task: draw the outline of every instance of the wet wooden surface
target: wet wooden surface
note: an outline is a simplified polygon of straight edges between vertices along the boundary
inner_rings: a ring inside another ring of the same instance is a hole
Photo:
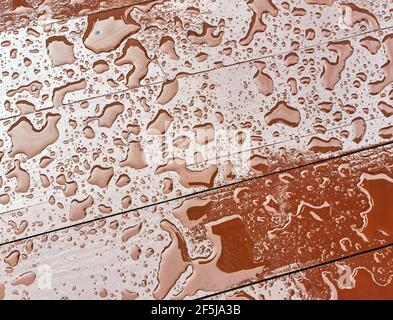
[[[382,294],[390,286],[389,258],[390,248],[377,249],[392,242],[391,209],[386,200],[392,191],[393,140],[391,69],[393,42],[392,2],[354,1],[344,4],[335,1],[297,0],[282,2],[271,0],[162,1],[134,1],[76,2],[64,7],[62,0],[43,5],[38,1],[8,2],[3,5],[0,56],[2,67],[0,114],[0,298],[71,298],[150,298],[277,298],[321,299],[361,297],[364,282],[373,288],[370,299]],[[346,270],[345,284],[340,283],[341,270]]]
[[[393,291],[391,280],[392,268],[392,247],[380,249],[353,257],[344,259],[337,262],[295,273],[257,284],[244,287],[240,289],[207,298],[208,299],[254,300],[275,299],[328,300],[367,300],[371,299],[382,300],[391,300]]]

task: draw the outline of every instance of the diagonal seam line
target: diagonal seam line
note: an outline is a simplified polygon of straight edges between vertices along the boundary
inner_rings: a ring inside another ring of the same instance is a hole
[[[71,105],[93,100],[107,97],[108,95],[112,96],[117,95],[121,95],[127,93],[132,93],[133,89],[128,88],[113,92],[105,93],[98,95],[90,97],[84,98],[79,99],[79,98],[67,103],[64,103],[58,106],[53,106],[53,105],[36,110],[33,112],[25,114],[11,115],[0,119],[0,123],[20,118],[24,116],[31,116],[36,115],[43,112],[50,111],[57,112],[61,112],[61,109],[65,109],[70,107]],[[158,85],[167,82],[167,74],[163,73],[164,80],[155,81],[148,83],[140,84],[136,89],[143,89],[147,87]],[[156,62],[157,67],[159,67],[160,71],[163,72],[162,67]]]
[[[275,53],[254,58],[244,60],[223,65],[221,68],[216,68],[212,67],[207,69],[190,73],[187,73],[187,77],[204,73],[205,72],[211,72],[216,70],[223,69],[235,66],[260,60],[267,60],[273,58],[290,53],[295,52],[299,52],[320,47],[321,46],[325,46],[332,42],[339,42],[345,40],[350,40],[357,37],[362,37],[370,34],[377,33],[380,31],[386,31],[393,28],[393,26],[386,26],[388,27],[381,28],[377,30],[370,30],[363,32],[329,40],[330,41],[322,41],[321,43],[317,43],[312,45],[300,47],[295,50],[288,50]],[[169,80],[167,71],[165,74]]]
[[[364,255],[384,249],[391,247],[393,247],[393,243],[389,243],[389,244],[359,252],[342,257],[330,260],[313,265],[306,267],[287,272],[277,275],[265,278],[265,279],[248,283],[237,287],[221,291],[220,292],[208,295],[195,299],[196,300],[201,300],[213,297],[222,294],[237,290],[248,287],[254,285],[277,279],[283,277],[302,272],[309,270],[338,262],[349,259]]]
[[[391,144],[392,142],[361,149],[327,159],[324,159],[319,161],[311,162],[307,164],[270,173],[266,175],[263,175],[228,184],[207,190],[200,191],[184,196],[179,197],[164,201],[159,202],[142,207],[118,213],[101,218],[92,219],[78,224],[57,229],[47,232],[0,244],[1,246],[15,242],[24,240],[42,235],[60,231],[63,230],[98,221],[113,217],[118,215],[154,206],[164,203],[181,199],[187,197],[191,197],[197,194],[205,193],[238,184],[269,176],[273,174],[277,174],[317,163],[321,163],[325,162],[349,155],[359,153],[363,151],[385,146]],[[365,254],[389,247],[393,245],[393,243],[383,246],[347,256],[318,264],[290,272],[268,278],[261,281],[258,281],[234,288],[200,298],[202,299],[218,295],[218,294],[228,292],[255,284],[260,283],[295,273],[305,271],[317,267]],[[238,64],[263,59],[269,58],[286,53],[279,53],[269,56],[265,56],[261,58],[256,58],[240,62],[227,65],[224,67],[229,67]],[[340,40],[358,37],[375,32],[376,31],[369,31],[367,32],[361,33],[342,38]],[[304,47],[297,50],[304,50],[326,44],[329,42],[325,42],[312,46]],[[377,31],[387,30],[393,28],[391,25],[390,27],[382,28]],[[214,69],[203,70],[203,72],[213,71]],[[158,64],[162,70],[162,66]],[[163,75],[166,75],[165,71]]]
[[[290,275],[297,273],[303,272],[309,270],[326,265],[337,262],[349,259],[358,256],[366,254],[383,249],[387,247],[393,246],[393,243],[391,243],[386,245],[371,249],[365,251],[352,254],[342,257],[334,259],[330,261],[322,262],[318,264],[309,266],[304,268],[298,269],[281,274],[270,277],[260,280],[229,289],[205,296],[195,299],[196,300],[201,300],[209,298],[234,291],[251,286],[256,284],[260,284],[268,281],[273,280]],[[341,214],[341,212],[334,207],[335,206],[330,205],[331,209],[335,212]]]
[[[389,145],[393,145],[393,140],[385,143],[347,152],[340,155],[334,156],[328,159],[322,159],[312,162],[303,164],[299,166],[294,167],[267,174],[249,178],[244,180],[235,182],[221,186],[214,187],[208,190],[203,190],[195,192],[191,194],[177,197],[170,200],[165,200],[144,206],[129,210],[120,212],[110,215],[104,217],[100,217],[81,222],[73,225],[66,226],[48,231],[39,233],[21,238],[13,240],[8,241],[0,244],[0,248],[13,243],[30,239],[44,235],[50,234],[64,230],[74,228],[110,218],[124,214],[133,212],[156,206],[162,204],[182,199],[193,197],[197,195],[204,194],[207,196],[215,191],[218,191],[225,188],[237,185],[263,178],[301,168],[338,159],[343,157],[352,155],[366,151],[387,146]]]
[[[251,152],[268,147],[272,147],[290,142],[295,141],[295,137],[291,139],[288,139],[277,142],[268,143],[237,152],[232,152],[225,154],[219,156],[215,158],[213,157],[200,162],[192,163],[194,164],[187,165],[187,168],[191,168],[201,164],[207,164],[211,161],[217,159],[224,159],[235,155],[239,155],[246,152]],[[333,132],[351,126],[351,123],[345,123],[333,128],[327,129],[325,133]],[[386,119],[385,115],[373,118],[365,119],[365,123],[369,124],[377,120]],[[318,132],[311,132],[313,133],[308,133],[298,137],[299,139],[303,139],[308,138],[314,136],[318,134]]]
[[[328,261],[319,263],[319,264],[309,266],[304,268],[298,269],[274,276],[266,278],[265,279],[253,282],[229,289],[216,293],[208,295],[195,299],[196,300],[201,300],[209,298],[234,291],[251,286],[256,284],[260,284],[268,281],[273,280],[290,275],[306,271],[323,266],[337,262],[353,258],[359,256],[363,255],[383,249],[393,246],[393,242],[379,247],[356,253],[346,256],[338,258]],[[335,206],[330,205],[331,209],[338,213],[342,213],[334,207]]]
[[[244,60],[227,64],[218,69],[213,67],[194,72],[186,73],[186,78],[205,73],[212,72],[220,69],[224,69],[260,60],[268,60],[275,57],[293,52],[299,52],[314,48],[321,46],[325,46],[331,42],[341,41],[376,33],[380,31],[386,31],[393,28],[393,26],[389,26],[376,30],[371,30],[350,35],[344,37],[323,42],[308,46],[300,47],[295,50],[288,50],[254,58]],[[168,75],[161,63],[157,59],[157,55],[156,55],[158,48],[152,51],[155,55],[156,64],[163,73],[164,79],[150,83],[141,84],[136,89],[162,84],[171,79]],[[75,103],[76,104],[84,101],[88,101],[108,95],[107,93],[93,97],[78,99],[68,103],[64,103],[59,107],[49,106],[28,114],[37,114],[44,111],[63,108]],[[23,115],[19,114],[17,115],[11,115],[0,119],[0,123],[4,121],[19,118]],[[111,93],[109,95],[114,95],[132,91],[132,90],[128,88]],[[79,16],[63,21],[62,22],[80,18],[85,16]],[[132,5],[124,6],[124,8],[133,6]],[[111,10],[103,10],[104,12]]]
[[[212,157],[199,162],[196,162],[191,164],[187,164],[186,168],[193,170],[192,169],[201,165],[208,165],[211,161],[216,160],[216,165],[220,165],[229,157],[242,154],[248,152],[256,152],[261,149],[269,147],[273,147],[285,144],[293,141],[296,139],[288,139],[281,141],[258,146],[247,149],[246,150],[219,155],[218,157]],[[4,215],[11,212],[24,209],[33,207],[37,205],[43,204],[43,202],[39,202],[32,204],[13,208],[3,212],[0,212],[0,216]],[[326,130],[325,133],[332,132],[348,127],[352,124],[348,123]],[[371,119],[371,118],[366,120],[367,124],[376,120],[383,119],[386,117],[382,116]],[[303,139],[314,136],[318,133],[311,133],[298,137],[301,139]],[[275,174],[283,171],[279,171],[274,170],[265,174]],[[167,202],[178,199],[176,198],[164,200]],[[239,180],[234,183],[240,183],[248,180]],[[334,158],[321,158],[321,160],[329,160]],[[296,165],[295,167],[287,168],[292,170],[297,169]],[[230,185],[226,183],[220,186],[223,187]],[[370,147],[378,147],[378,145],[370,145]],[[209,189],[203,191],[207,192],[214,189]],[[354,151],[358,150],[360,152],[363,150],[359,149],[355,149]],[[185,196],[193,195],[195,193],[191,193]],[[12,161],[11,159],[5,161],[4,164],[7,161]],[[344,152],[341,156],[345,156]],[[312,165],[312,162],[308,163]],[[262,177],[261,175],[256,177]],[[138,208],[134,208],[133,210]]]

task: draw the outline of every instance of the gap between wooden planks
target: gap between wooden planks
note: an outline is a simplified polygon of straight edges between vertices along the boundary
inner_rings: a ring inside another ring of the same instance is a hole
[[[202,297],[206,291],[220,292],[219,288],[225,289],[249,281],[256,277],[266,278],[374,248],[380,248],[381,235],[385,242],[391,238],[378,232],[382,222],[386,222],[380,212],[374,212],[368,216],[375,221],[362,231],[368,238],[363,240],[351,226],[355,224],[360,231],[364,222],[361,212],[368,212],[367,194],[355,189],[355,202],[348,202],[346,193],[361,181],[370,181],[390,170],[393,160],[391,144],[336,159],[253,180],[205,197],[193,197],[183,202],[174,201],[145,210],[140,210],[133,215],[127,214],[80,226],[3,246],[4,257],[19,251],[26,259],[18,263],[1,279],[8,285],[15,276],[29,269],[30,274],[41,265],[49,266],[54,269],[57,281],[68,279],[64,284],[64,289],[70,297],[78,298],[68,289],[73,286],[74,281],[83,282],[83,291],[89,296],[101,286],[118,298],[124,281],[129,284],[125,287],[143,298],[177,297],[172,291],[180,290],[175,284],[177,277],[183,274],[185,265],[193,266],[194,272],[188,276],[179,297]],[[201,244],[213,243],[213,260],[208,263],[203,256],[191,259],[186,255],[185,261],[178,260],[177,255],[183,255],[178,248],[198,246],[194,241],[199,230],[192,227],[196,222],[186,217],[188,204],[207,208],[199,223],[207,228],[210,240],[203,240]],[[278,201],[279,206],[293,206],[285,211],[289,223],[265,220],[253,221],[256,213],[260,219],[269,217],[269,212],[257,211],[267,204],[270,209],[279,210],[271,201]],[[99,280],[88,280],[91,273],[104,275],[111,265],[116,268],[116,272]],[[308,187],[320,185],[322,177],[329,177],[331,184],[320,188],[321,197]],[[33,286],[24,293],[30,295],[45,294],[49,297],[56,297],[56,292],[42,292]],[[265,250],[257,242],[269,239],[270,250],[265,257],[258,255]],[[306,182],[297,180],[307,172],[316,176]],[[276,197],[284,196],[281,191],[291,186],[287,201]],[[353,244],[337,245],[342,237],[349,237]],[[331,243],[337,244],[331,252],[325,250]],[[67,261],[71,264],[67,271],[61,271]],[[206,277],[214,277],[205,283],[200,281]],[[255,245],[257,249],[253,254],[249,247]],[[106,287],[106,279],[110,279],[111,287]],[[310,215],[310,208],[315,211],[316,217]],[[146,285],[141,287],[137,284],[143,280]],[[266,183],[273,183],[273,187],[266,188]],[[214,203],[208,208],[206,201]],[[95,262],[93,266],[90,262],[93,256]],[[272,232],[276,235],[272,238],[268,235]],[[8,264],[14,261],[7,257]],[[66,255],[59,260],[59,254]],[[302,209],[295,214],[300,205]],[[212,233],[220,237],[211,237]],[[37,248],[33,252],[28,248]],[[219,285],[215,290],[210,289]]]

